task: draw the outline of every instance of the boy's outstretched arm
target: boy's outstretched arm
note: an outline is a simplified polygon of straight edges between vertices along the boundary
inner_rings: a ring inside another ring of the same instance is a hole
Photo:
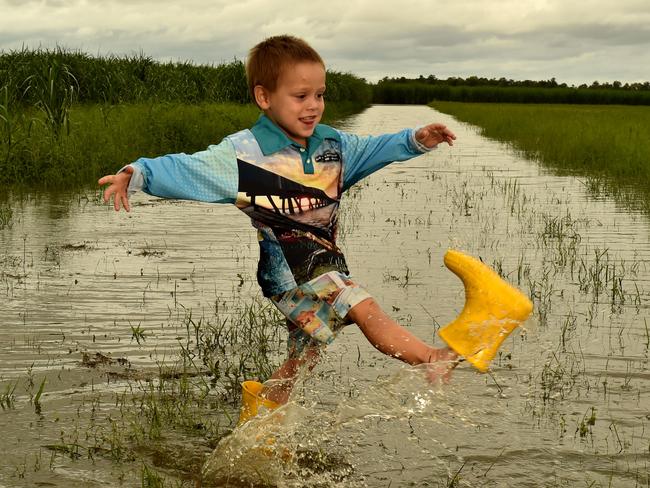
[[[132,173],[133,175],[133,167],[127,166],[120,173],[113,175],[106,175],[98,180],[98,184],[101,186],[109,184],[109,187],[105,189],[103,197],[105,203],[108,203],[112,195],[113,198],[113,203],[115,211],[120,211],[120,204],[129,213],[130,209],[128,198],[128,189]]]
[[[439,144],[445,142],[450,146],[452,146],[453,142],[456,138],[455,134],[444,125],[439,123],[435,123],[422,127],[416,131],[415,138],[419,143],[428,148],[434,148]]]
[[[434,123],[415,129],[405,129],[397,133],[363,137],[339,131],[342,145],[344,163],[343,180],[343,191],[347,190],[355,183],[387,165],[396,161],[404,161],[416,157],[432,150],[443,141],[452,146],[456,136],[444,124]]]
[[[163,198],[180,199],[216,203],[235,203],[238,191],[238,170],[236,154],[232,142],[226,138],[220,144],[211,146],[207,149],[193,154],[170,154],[154,158],[141,158],[125,167],[116,174],[105,176],[98,181],[99,185],[110,184],[104,193],[104,199],[107,203],[112,196],[114,200],[114,207],[117,212],[122,205],[126,211],[130,210],[128,198],[131,194],[140,191]]]

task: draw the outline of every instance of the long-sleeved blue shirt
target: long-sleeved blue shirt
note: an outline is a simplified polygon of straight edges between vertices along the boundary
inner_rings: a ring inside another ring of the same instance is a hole
[[[333,270],[348,273],[344,257],[336,245],[337,213],[341,195],[358,181],[392,162],[410,159],[429,150],[415,139],[415,129],[406,129],[394,134],[361,137],[334,129],[325,125],[318,125],[304,147],[293,141],[266,116],[262,116],[253,127],[228,136],[220,143],[195,154],[174,154],[153,158],[140,158],[131,165],[134,169],[128,193],[140,190],[159,197],[194,200],[215,203],[233,203],[250,217],[258,232],[260,248],[258,279],[265,296],[273,296],[293,288],[323,273]]]

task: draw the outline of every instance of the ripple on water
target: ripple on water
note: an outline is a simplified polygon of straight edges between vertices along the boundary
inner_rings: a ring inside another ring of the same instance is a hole
[[[274,432],[292,455],[290,463],[255,452],[269,446],[242,428],[216,446],[208,426],[219,423],[221,434],[231,427],[237,405],[223,401],[235,387],[224,374],[200,401],[210,405],[182,411],[190,425],[142,433],[137,422],[119,427],[132,436],[123,449],[139,435],[147,448],[118,461],[87,448],[123,439],[110,431],[111,419],[138,418],[155,427],[152,405],[142,398],[158,398],[159,407],[184,407],[181,388],[168,398],[153,393],[184,383],[178,376],[161,377],[160,371],[179,362],[181,347],[193,346],[208,322],[237,315],[239,305],[259,295],[254,284],[258,242],[246,218],[233,208],[136,196],[131,214],[116,214],[92,197],[87,201],[59,195],[34,195],[14,202],[13,226],[0,230],[0,291],[5,297],[0,304],[0,399],[14,403],[0,413],[6,441],[0,484],[14,487],[46,482],[59,486],[141,485],[144,465],[174,481],[197,478],[203,457],[209,460],[204,471],[234,482],[283,486],[644,486],[648,484],[646,423],[650,391],[648,330],[650,233],[647,216],[602,195],[593,196],[577,178],[557,175],[515,155],[507,146],[480,137],[476,129],[425,107],[376,106],[346,121],[347,130],[369,135],[440,119],[459,135],[454,148],[442,148],[411,162],[392,165],[355,186],[343,200],[340,241],[353,274],[392,315],[420,337],[432,341],[439,326],[452,320],[463,307],[463,284],[441,265],[447,247],[457,247],[483,259],[534,299],[535,311],[524,332],[507,339],[490,375],[480,375],[461,364],[449,385],[428,388],[418,368],[407,368],[376,353],[355,328],[347,328],[284,412],[289,420]],[[82,358],[100,353],[110,362],[91,369]],[[33,400],[44,378],[45,382],[38,414]],[[224,364],[237,358],[233,354],[218,357]],[[198,369],[212,367],[194,356]],[[77,442],[82,456],[69,455]],[[284,335],[272,339],[280,349]]]

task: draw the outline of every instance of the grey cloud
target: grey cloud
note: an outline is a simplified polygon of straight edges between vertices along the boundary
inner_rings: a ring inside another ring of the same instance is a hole
[[[618,0],[616,13],[608,6],[599,7],[598,0],[590,0],[581,17],[580,7],[573,7],[569,13],[554,0],[547,0],[539,13],[521,6],[514,15],[507,9],[495,13],[495,4],[476,1],[468,5],[444,5],[432,0],[404,0],[402,8],[381,1],[346,3],[341,0],[331,0],[322,11],[313,11],[299,0],[285,0],[282,8],[273,13],[264,0],[245,0],[236,3],[229,0],[186,0],[181,9],[177,0],[107,0],[103,3],[77,0],[0,0],[0,11],[14,13],[18,23],[0,19],[0,49],[28,44],[33,47],[61,45],[101,54],[128,54],[140,52],[162,60],[190,60],[201,63],[216,63],[244,57],[251,46],[268,35],[290,33],[306,38],[322,55],[330,68],[354,73],[372,80],[387,76],[434,74],[442,77],[475,75],[524,79],[555,78],[573,83],[581,81],[649,78],[644,66],[650,65],[650,2],[646,0]],[[60,12],[62,6],[80,6],[62,15],[47,17],[51,12]],[[41,26],[26,16],[41,13]],[[82,22],[79,10],[92,6]]]
[[[30,4],[34,4],[39,2],[39,0],[0,0],[0,6],[4,6],[5,5],[9,7],[22,7]]]
[[[642,22],[629,23],[624,25],[605,22],[601,23],[590,23],[586,24],[572,23],[545,27],[502,37],[532,42],[540,42],[551,45],[565,45],[574,43],[611,46],[616,45],[637,45],[642,44],[650,47],[650,25]]]

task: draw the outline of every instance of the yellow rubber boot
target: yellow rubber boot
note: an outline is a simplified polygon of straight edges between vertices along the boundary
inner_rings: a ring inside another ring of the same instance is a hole
[[[242,383],[242,403],[238,425],[241,425],[258,414],[258,409],[261,407],[271,410],[273,410],[280,406],[279,404],[271,400],[260,397],[260,394],[263,388],[262,384],[256,381],[246,381]]]
[[[256,443],[254,450],[268,457],[276,457],[284,461],[290,461],[293,457],[292,451],[287,447],[282,445],[278,445],[276,435],[278,426],[276,424],[283,418],[271,415],[264,419],[265,424],[256,426],[256,430],[250,438]],[[238,424],[238,428],[253,418],[258,415],[260,409],[274,410],[281,406],[278,403],[260,396],[263,389],[264,385],[256,381],[246,381],[242,383],[242,404]]]
[[[449,347],[462,356],[480,371],[485,372],[505,338],[531,314],[533,306],[530,300],[521,292],[507,283],[496,273],[480,261],[455,250],[448,250],[444,258],[445,265],[463,281],[465,289],[465,304],[460,316],[440,330],[439,334]]]

